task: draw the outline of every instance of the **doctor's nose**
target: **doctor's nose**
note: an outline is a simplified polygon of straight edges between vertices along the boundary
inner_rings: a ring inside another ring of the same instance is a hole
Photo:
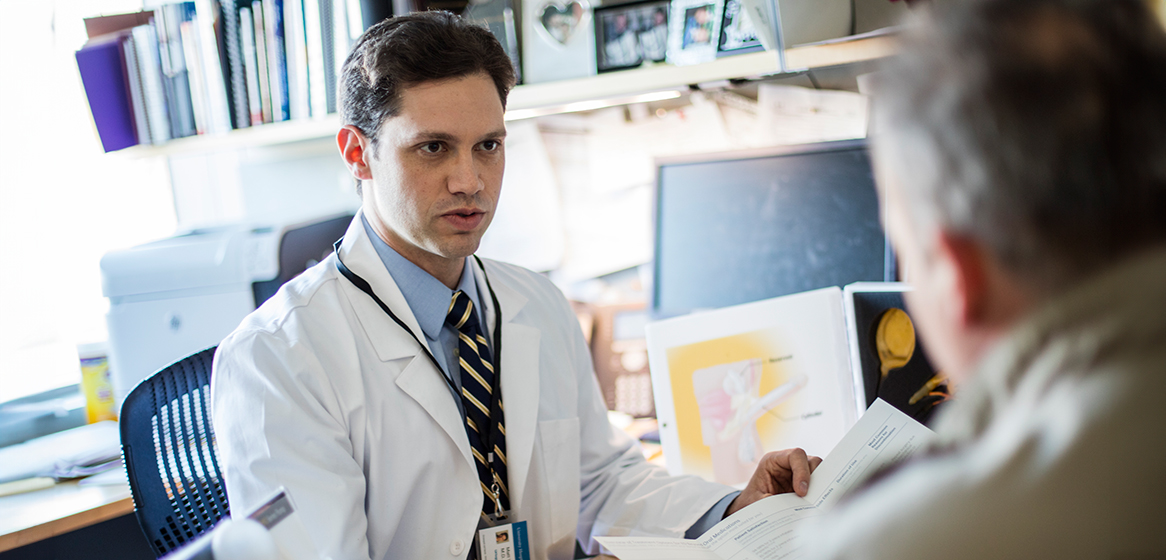
[[[450,173],[448,180],[448,187],[451,193],[460,193],[473,195],[484,188],[484,183],[481,178],[478,162],[477,163],[471,153],[463,157],[459,157]]]

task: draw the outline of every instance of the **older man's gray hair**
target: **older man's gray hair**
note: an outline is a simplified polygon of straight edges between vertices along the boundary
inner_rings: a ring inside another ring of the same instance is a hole
[[[1005,267],[1040,290],[1056,290],[1105,265],[1148,246],[1166,242],[1166,34],[1143,2],[1136,0],[991,0],[966,2],[951,8],[962,13],[906,33],[901,55],[888,63],[876,82],[874,134],[876,154],[903,180],[904,195],[910,200],[913,221],[921,228],[939,227],[976,238],[988,246]]]

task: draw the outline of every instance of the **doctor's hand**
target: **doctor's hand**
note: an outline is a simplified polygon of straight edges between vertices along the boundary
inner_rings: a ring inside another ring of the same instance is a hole
[[[808,457],[804,450],[797,448],[767,453],[763,456],[745,489],[732,501],[725,513],[726,517],[757,501],[770,496],[783,493],[794,492],[800,497],[804,497],[807,491],[811,472],[823,461],[820,457]]]

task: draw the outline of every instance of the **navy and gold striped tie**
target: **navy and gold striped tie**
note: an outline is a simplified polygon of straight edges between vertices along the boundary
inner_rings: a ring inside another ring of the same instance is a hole
[[[495,372],[487,340],[483,335],[471,299],[460,290],[453,295],[445,323],[454,327],[459,332],[458,359],[462,387],[461,396],[466,415],[466,428],[484,496],[483,514],[496,513],[495,494],[496,488],[498,501],[504,510],[509,510],[505,433],[500,394],[497,417],[491,418],[491,406]],[[493,449],[487,450],[484,440],[491,434],[491,421],[498,425],[493,432]],[[492,455],[497,459],[491,462]]]

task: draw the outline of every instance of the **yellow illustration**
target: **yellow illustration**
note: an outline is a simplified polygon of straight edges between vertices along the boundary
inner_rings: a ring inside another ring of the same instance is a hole
[[[782,350],[785,346],[774,331],[759,331],[667,349],[667,356],[684,470],[724,484],[738,484],[747,482],[761,456],[768,450],[763,442],[782,437],[782,411],[807,383],[808,377],[802,372],[794,372],[793,355]]]

